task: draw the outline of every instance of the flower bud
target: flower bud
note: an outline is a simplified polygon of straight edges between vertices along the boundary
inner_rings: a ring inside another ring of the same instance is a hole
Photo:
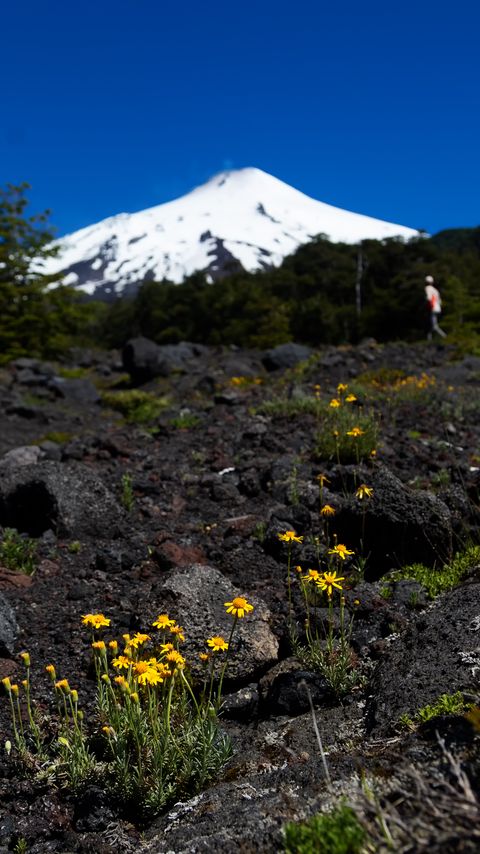
[[[30,660],[30,656],[28,652],[24,651],[20,655],[24,663],[27,668],[30,667],[31,662]]]

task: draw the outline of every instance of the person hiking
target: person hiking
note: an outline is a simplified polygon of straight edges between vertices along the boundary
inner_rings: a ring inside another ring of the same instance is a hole
[[[440,327],[438,321],[441,314],[442,308],[440,293],[434,284],[434,278],[430,275],[425,276],[425,292],[428,305],[430,318],[429,331],[427,336],[429,340],[431,340],[434,332],[444,338],[446,334]]]

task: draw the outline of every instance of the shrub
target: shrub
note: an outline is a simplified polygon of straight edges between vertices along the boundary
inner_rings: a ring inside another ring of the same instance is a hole
[[[20,653],[27,676],[17,685],[8,676],[2,680],[10,705],[16,759],[39,779],[66,786],[76,794],[89,784],[102,785],[133,818],[140,819],[153,815],[169,803],[199,791],[223,766],[231,751],[230,740],[219,730],[218,715],[222,699],[222,686],[237,621],[254,609],[243,596],[224,604],[233,620],[228,642],[218,635],[205,640],[208,652],[199,654],[203,665],[203,678],[198,686],[194,683],[179,647],[185,640],[184,629],[166,614],[160,614],[152,625],[151,634],[123,635],[124,647],[121,653],[117,640],[103,641],[100,634],[110,626],[111,620],[100,613],[83,615],[82,624],[90,630],[96,683],[96,702],[89,722],[79,704],[79,692],[64,678],[58,679],[54,664],[46,665],[57,709],[55,719],[41,714],[31,698],[30,655],[26,652]],[[12,741],[6,741],[7,754],[13,751]]]
[[[28,575],[32,575],[35,571],[37,546],[35,541],[21,535],[17,530],[10,528],[5,528],[3,531],[2,541],[0,543],[0,564],[11,570]]]
[[[158,397],[149,392],[133,389],[135,390],[113,391],[105,391],[102,395],[102,399],[103,403],[112,409],[121,413],[127,422],[143,424],[155,420],[164,409],[168,406],[169,402],[168,398],[164,397]]]

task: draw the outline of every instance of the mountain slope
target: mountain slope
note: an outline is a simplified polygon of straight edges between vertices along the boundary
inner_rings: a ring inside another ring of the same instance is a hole
[[[144,279],[167,279],[178,283],[196,270],[206,270],[212,278],[217,278],[226,268],[240,265],[250,271],[278,265],[300,245],[323,233],[335,242],[355,243],[365,238],[381,239],[400,235],[407,239],[419,234],[415,230],[340,209],[315,200],[255,167],[221,173],[179,199],[133,214],[123,213],[61,238],[61,255],[49,264],[48,272],[65,271],[64,281],[92,295],[105,296],[133,291]]]

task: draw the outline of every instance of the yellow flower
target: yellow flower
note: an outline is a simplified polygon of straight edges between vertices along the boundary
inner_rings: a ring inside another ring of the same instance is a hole
[[[365,430],[364,432],[360,427],[356,426],[349,431],[347,431],[346,435],[353,436],[351,437],[357,438],[363,435],[364,435]]]
[[[46,672],[49,673],[50,676],[53,682],[56,678],[56,673],[55,668],[53,664],[50,664],[45,667]]]
[[[208,639],[207,638],[207,643],[213,650],[215,652],[228,650],[229,645],[222,636],[214,636]]]
[[[160,646],[160,648],[161,652],[166,653],[167,653],[176,649],[172,643],[165,643]]]
[[[317,584],[322,590],[326,590],[329,597],[332,595],[333,588],[340,590],[344,589],[340,583],[340,582],[344,580],[344,577],[338,577],[335,572],[324,572],[323,576],[318,580]]]
[[[166,660],[173,663],[181,669],[185,666],[186,662],[185,658],[176,650],[173,650],[166,655]]]
[[[337,393],[340,394],[344,393],[347,390],[348,386],[348,385],[343,383],[339,383],[337,387]]]
[[[341,402],[338,398],[334,398],[329,402],[329,406],[332,408],[337,408],[341,406]]]
[[[105,726],[102,727],[102,731],[109,737],[114,735],[114,729],[110,726],[105,725]]]
[[[114,678],[114,682],[119,685],[121,689],[127,689],[128,687],[128,683],[126,679],[121,675],[118,676]]]
[[[355,606],[359,606],[360,605],[360,601],[359,599],[355,599],[353,602],[353,603]]]
[[[227,614],[230,613],[235,617],[239,618],[243,618],[246,613],[253,611],[253,606],[243,597],[235,597],[232,602],[225,602],[224,604],[227,609]]]
[[[17,696],[19,695],[19,689],[18,684],[12,684],[11,686],[11,690],[14,695]]]
[[[137,692],[133,692],[130,694],[130,698],[132,701],[133,702],[137,704],[139,703],[139,697]]]
[[[75,703],[77,703],[79,698],[78,692],[76,689],[72,689],[71,694],[72,701]]]
[[[92,648],[97,650],[104,651],[105,651],[106,647],[104,641],[96,641],[92,643]]]
[[[365,484],[361,484],[356,491],[356,497],[362,500],[366,497],[371,498],[373,494],[373,488],[369,487]]]
[[[341,544],[336,544],[334,548],[328,550],[328,553],[339,557],[344,561],[347,555],[353,555],[355,551],[348,550],[345,545]]]
[[[2,679],[2,682],[7,692],[10,693],[12,687],[10,679],[8,676]]]
[[[170,619],[167,614],[160,614],[152,624],[155,627],[161,630],[164,630],[170,627],[175,625],[175,620]]]
[[[179,641],[184,642],[185,640],[184,631],[183,627],[175,625],[176,626],[170,626],[169,631],[170,629],[170,632],[178,637]]]
[[[138,632],[128,641],[128,645],[136,648],[150,640],[150,635],[144,634]]]
[[[377,453],[376,449],[373,449],[370,453],[370,457],[373,458],[375,458],[377,454]]]
[[[152,667],[148,661],[139,661],[134,666],[134,674],[137,678],[139,684],[144,685],[148,683],[153,685],[161,683],[164,680],[155,667]]]
[[[354,402],[358,399],[356,397],[354,394],[350,393],[345,399],[345,401],[349,403]]]
[[[30,660],[30,656],[28,652],[23,652],[19,654],[21,658],[27,668],[30,667],[31,662]]]
[[[156,669],[150,668],[145,674],[144,676],[139,678],[140,685],[147,683],[153,685],[161,684],[164,680],[162,673]]]
[[[203,663],[208,662],[209,658],[209,655],[206,653],[201,653],[200,652],[199,657],[202,662]]]
[[[67,679],[62,679],[55,683],[55,688],[59,690],[65,690],[66,694],[70,693],[70,687]]]
[[[112,666],[119,669],[123,668],[127,669],[133,664],[132,660],[128,657],[124,655],[120,655],[112,660]]]
[[[326,475],[322,473],[321,473],[317,475],[317,479],[320,483],[321,487],[322,486],[326,483],[330,483],[330,481]]]
[[[317,570],[311,569],[309,569],[306,575],[302,578],[308,582],[312,581],[316,581],[320,578],[320,574]]]
[[[112,621],[100,613],[98,614],[89,614],[82,616],[82,621],[83,625],[91,626],[92,628],[97,629],[104,627],[108,627]]]
[[[302,568],[301,565],[296,565],[294,568],[295,572],[300,573],[302,572]]]
[[[118,649],[118,642],[115,640],[111,640],[108,644],[109,647],[113,653],[116,653]]]
[[[303,536],[297,536],[295,531],[291,530],[287,530],[284,534],[277,534],[279,540],[289,543],[292,542],[303,543]]]
[[[336,511],[331,505],[326,504],[321,508],[320,513],[324,516],[330,516],[335,515]]]

